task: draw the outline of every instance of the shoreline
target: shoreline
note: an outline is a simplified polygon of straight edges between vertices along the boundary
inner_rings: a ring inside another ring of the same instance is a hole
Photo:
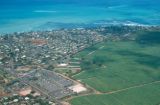
[[[19,31],[15,32],[17,31],[13,32],[5,32],[1,33],[0,31],[0,36],[10,35],[11,36],[15,34],[31,33],[36,32],[50,32],[54,31],[69,30],[75,30],[90,29],[102,28],[109,27],[134,27],[149,28],[159,28],[160,26],[160,25],[145,25],[131,24],[124,24],[126,23],[122,24],[111,24],[103,23],[105,24],[101,23],[99,24],[93,23],[91,24],[97,24],[93,26],[92,27],[90,23],[90,27],[88,26],[89,24],[86,24],[87,26],[88,27],[84,26],[85,27],[81,26],[76,27],[78,26],[74,27],[76,28],[72,27],[70,27],[66,28],[68,27],[64,28],[63,27],[61,28],[54,28],[54,27],[51,29],[37,30],[22,31],[18,32]],[[71,24],[73,23],[69,23],[67,24]],[[59,23],[62,24],[64,23]],[[76,25],[75,23],[74,25]],[[83,26],[83,23],[82,24]]]

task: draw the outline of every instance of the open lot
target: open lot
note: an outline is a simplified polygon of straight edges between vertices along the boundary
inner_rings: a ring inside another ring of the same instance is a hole
[[[118,42],[105,42],[98,44],[83,51],[74,56],[78,58],[82,58],[81,66],[84,71],[77,75],[73,76],[75,79],[80,80],[84,83],[89,85],[102,93],[98,95],[91,95],[79,97],[72,99],[71,102],[72,105],[128,105],[160,105],[160,90],[159,92],[160,85],[159,80],[160,82],[160,44],[154,44],[150,45],[146,44],[139,44],[133,41],[120,41]]]

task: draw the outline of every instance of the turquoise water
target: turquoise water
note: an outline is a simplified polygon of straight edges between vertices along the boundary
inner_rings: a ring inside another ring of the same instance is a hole
[[[160,10],[158,6],[150,5],[145,6],[139,5],[132,5],[128,3],[113,4],[107,5],[89,5],[70,3],[48,3],[50,4],[46,4],[42,5],[43,4],[19,5],[13,4],[8,5],[6,4],[0,7],[0,33],[19,32],[34,30],[43,29],[38,27],[42,27],[47,30],[46,26],[48,22],[53,23],[53,25],[49,26],[49,29],[55,28],[58,23],[62,25],[67,23],[77,24],[81,24],[81,23],[85,24],[92,23],[99,24],[99,22],[102,24],[112,23],[115,24],[122,23],[131,24],[156,25],[160,25]],[[55,27],[54,23],[56,23]]]

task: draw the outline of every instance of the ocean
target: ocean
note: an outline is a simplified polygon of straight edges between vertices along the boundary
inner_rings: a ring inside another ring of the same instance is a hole
[[[60,28],[75,27],[91,26],[112,24],[138,25],[160,25],[160,6],[159,8],[160,1],[158,0],[150,1],[152,0],[114,0],[116,1],[110,0],[80,0],[82,1],[76,0],[22,0],[15,0],[11,1],[7,0],[1,0],[0,3],[0,34],[7,33],[20,32],[36,30],[48,30]]]

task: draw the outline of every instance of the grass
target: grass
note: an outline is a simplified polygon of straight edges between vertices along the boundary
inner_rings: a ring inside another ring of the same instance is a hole
[[[93,95],[81,97],[75,98],[76,99],[71,100],[71,104],[74,105],[159,105],[160,103],[159,96],[160,98],[160,91],[159,87],[160,89],[160,84],[151,84],[153,85],[149,85],[142,87],[133,89],[121,92],[109,95],[104,94],[102,95]]]
[[[85,71],[77,75],[74,76],[75,79],[80,80],[84,83],[103,93],[114,91],[146,83],[149,83],[153,81],[159,81],[160,79],[160,44],[149,45],[144,44],[140,44],[133,41],[121,41],[117,42],[104,42],[83,51],[74,56],[82,59],[81,67]],[[154,105],[158,104],[160,95],[158,88],[160,88],[160,84],[153,84],[155,85],[145,86],[141,88],[133,89],[115,94],[111,95],[94,95],[76,98],[70,102],[74,105]],[[91,51],[95,51],[95,52],[89,55],[88,55]],[[105,46],[101,49],[98,49],[102,46]],[[95,62],[97,58],[98,62]]]
[[[84,59],[81,65],[85,71],[79,75],[74,77],[75,78],[83,81],[83,82],[88,84],[98,90],[102,92],[106,92],[119,89],[136,85],[157,80],[160,80],[159,76],[160,72],[160,61],[160,54],[159,56],[160,50],[160,45],[154,46],[142,46],[134,42],[107,42],[102,44],[100,44],[106,46],[102,49],[96,50],[96,52],[91,55],[85,56],[80,54],[77,55]],[[101,65],[95,63],[95,65],[93,62],[95,58],[102,58],[102,60],[103,61],[97,60],[100,61]],[[90,62],[89,65],[85,63]],[[85,55],[89,52],[85,51],[81,53],[86,52],[88,52]]]

